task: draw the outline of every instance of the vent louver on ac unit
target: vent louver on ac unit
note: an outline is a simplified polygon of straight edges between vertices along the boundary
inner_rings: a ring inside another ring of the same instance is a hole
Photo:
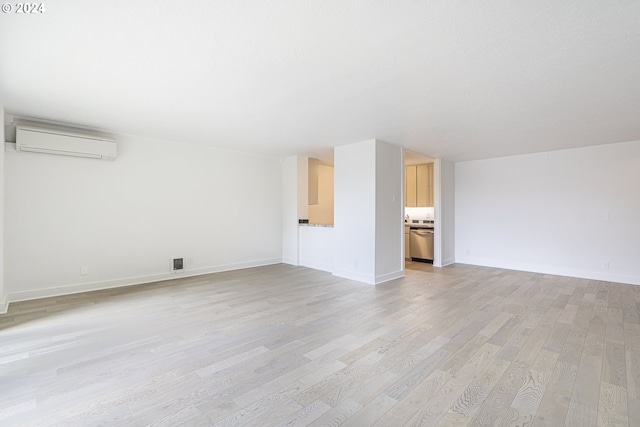
[[[16,152],[31,152],[98,159],[103,160],[115,160],[117,152],[115,140],[98,135],[92,134],[79,130],[48,127],[44,125],[22,124],[16,124]]]

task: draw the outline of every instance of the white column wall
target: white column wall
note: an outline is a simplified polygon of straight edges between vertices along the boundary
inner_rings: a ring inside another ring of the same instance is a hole
[[[2,120],[2,126],[0,126],[0,141],[2,142],[2,146],[0,149],[0,227],[0,314],[7,312],[8,299],[7,297],[8,292],[5,286],[4,275],[4,198],[5,163],[5,139],[6,141],[4,122],[4,107],[0,104],[0,117]]]
[[[282,160],[282,192],[283,196],[282,213],[282,224],[283,236],[282,259],[283,263],[294,265],[298,265],[299,261],[298,254],[298,216],[299,212],[298,195],[298,156],[290,156]]]
[[[335,217],[334,232],[334,275],[371,284],[379,283],[404,275],[402,264],[403,229],[402,224],[402,153],[401,149],[376,140],[370,140],[334,148]]]
[[[309,158],[305,156],[296,156],[297,160],[297,193],[298,219],[309,219],[308,180],[309,168],[308,166]]]
[[[367,283],[375,283],[375,185],[376,181],[375,172],[375,139],[334,148],[334,183],[335,187],[334,200],[334,275]]]
[[[404,276],[404,260],[403,256],[404,240],[403,199],[404,186],[403,179],[403,157],[402,148],[376,140],[375,201],[376,205],[375,218],[375,283],[379,283]]]
[[[435,186],[434,185],[436,201],[435,205],[436,213],[436,253],[434,265],[438,267],[449,265],[455,262],[455,163],[441,159],[436,159],[434,166]]]

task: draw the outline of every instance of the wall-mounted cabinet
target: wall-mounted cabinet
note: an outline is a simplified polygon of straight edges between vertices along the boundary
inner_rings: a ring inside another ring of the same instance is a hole
[[[308,205],[318,205],[319,183],[319,160],[314,158],[308,158]]]
[[[316,201],[314,205],[311,202],[311,188],[309,191],[310,195],[309,197],[308,214],[310,224],[334,225],[334,167],[326,165],[320,164],[315,166],[316,184],[314,184],[316,194],[315,197]],[[312,167],[310,162],[309,170],[311,171]],[[309,181],[311,181],[311,172],[310,176]]]
[[[409,166],[405,168],[405,206],[410,207],[417,207],[417,171],[416,166]]]
[[[427,164],[405,166],[405,206],[410,207],[434,207],[434,192],[433,163]]]

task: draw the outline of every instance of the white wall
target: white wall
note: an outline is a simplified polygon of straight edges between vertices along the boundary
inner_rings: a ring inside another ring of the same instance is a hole
[[[636,284],[640,284],[640,213],[640,141],[526,155],[457,163],[455,167],[455,254],[456,262],[515,269]]]
[[[170,278],[170,259],[175,256],[191,259],[184,274],[197,274],[280,262],[282,258],[282,168],[280,159],[271,158],[197,146],[128,136],[119,137],[119,155],[115,163],[48,155],[6,152],[5,233],[5,281],[12,301]],[[89,275],[80,275],[81,266],[87,266]]]
[[[375,216],[375,231],[376,263],[375,267],[376,283],[382,282],[404,276],[404,263],[403,250],[404,246],[403,195],[404,190],[403,173],[404,166],[402,148],[379,141],[376,141],[375,201],[376,205]]]
[[[375,160],[375,139],[363,142],[341,146],[334,148],[334,254],[334,275],[373,284],[375,277]]]
[[[370,140],[334,148],[334,181],[335,187],[334,204],[334,275],[367,283],[374,284],[404,275],[403,265],[395,272],[396,264],[402,264],[403,225],[402,220],[402,160],[401,149],[375,140]],[[389,156],[388,164],[382,157]],[[391,198],[397,191],[396,201]],[[393,169],[393,165],[398,162],[397,168]],[[379,164],[376,157],[381,155]]]
[[[299,265],[324,271],[333,272],[334,238],[333,227],[326,227],[299,225]]]
[[[297,195],[298,215],[298,219],[309,219],[308,196],[309,163],[309,158],[304,156],[296,156],[297,162]]]
[[[7,292],[4,281],[4,219],[4,188],[5,166],[5,142],[4,111],[4,107],[0,104],[0,117],[2,120],[2,124],[0,127],[0,142],[2,143],[2,147],[0,147],[0,222],[0,314],[1,314],[6,312],[8,303]]]
[[[282,160],[282,224],[283,236],[282,259],[285,264],[298,265],[298,218],[299,211],[298,194],[298,156],[291,156]]]
[[[438,158],[435,162],[435,191],[437,215],[435,237],[438,242],[435,246],[438,250],[434,260],[434,265],[440,267],[455,263],[455,163]]]

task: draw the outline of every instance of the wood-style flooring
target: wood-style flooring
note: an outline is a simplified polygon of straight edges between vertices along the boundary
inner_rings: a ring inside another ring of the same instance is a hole
[[[639,426],[640,418],[640,287],[604,282],[463,265],[440,268],[408,262],[407,277],[373,287],[302,267],[276,265],[129,287],[11,304],[7,314],[0,316],[0,426],[241,426],[302,425],[393,426]]]

